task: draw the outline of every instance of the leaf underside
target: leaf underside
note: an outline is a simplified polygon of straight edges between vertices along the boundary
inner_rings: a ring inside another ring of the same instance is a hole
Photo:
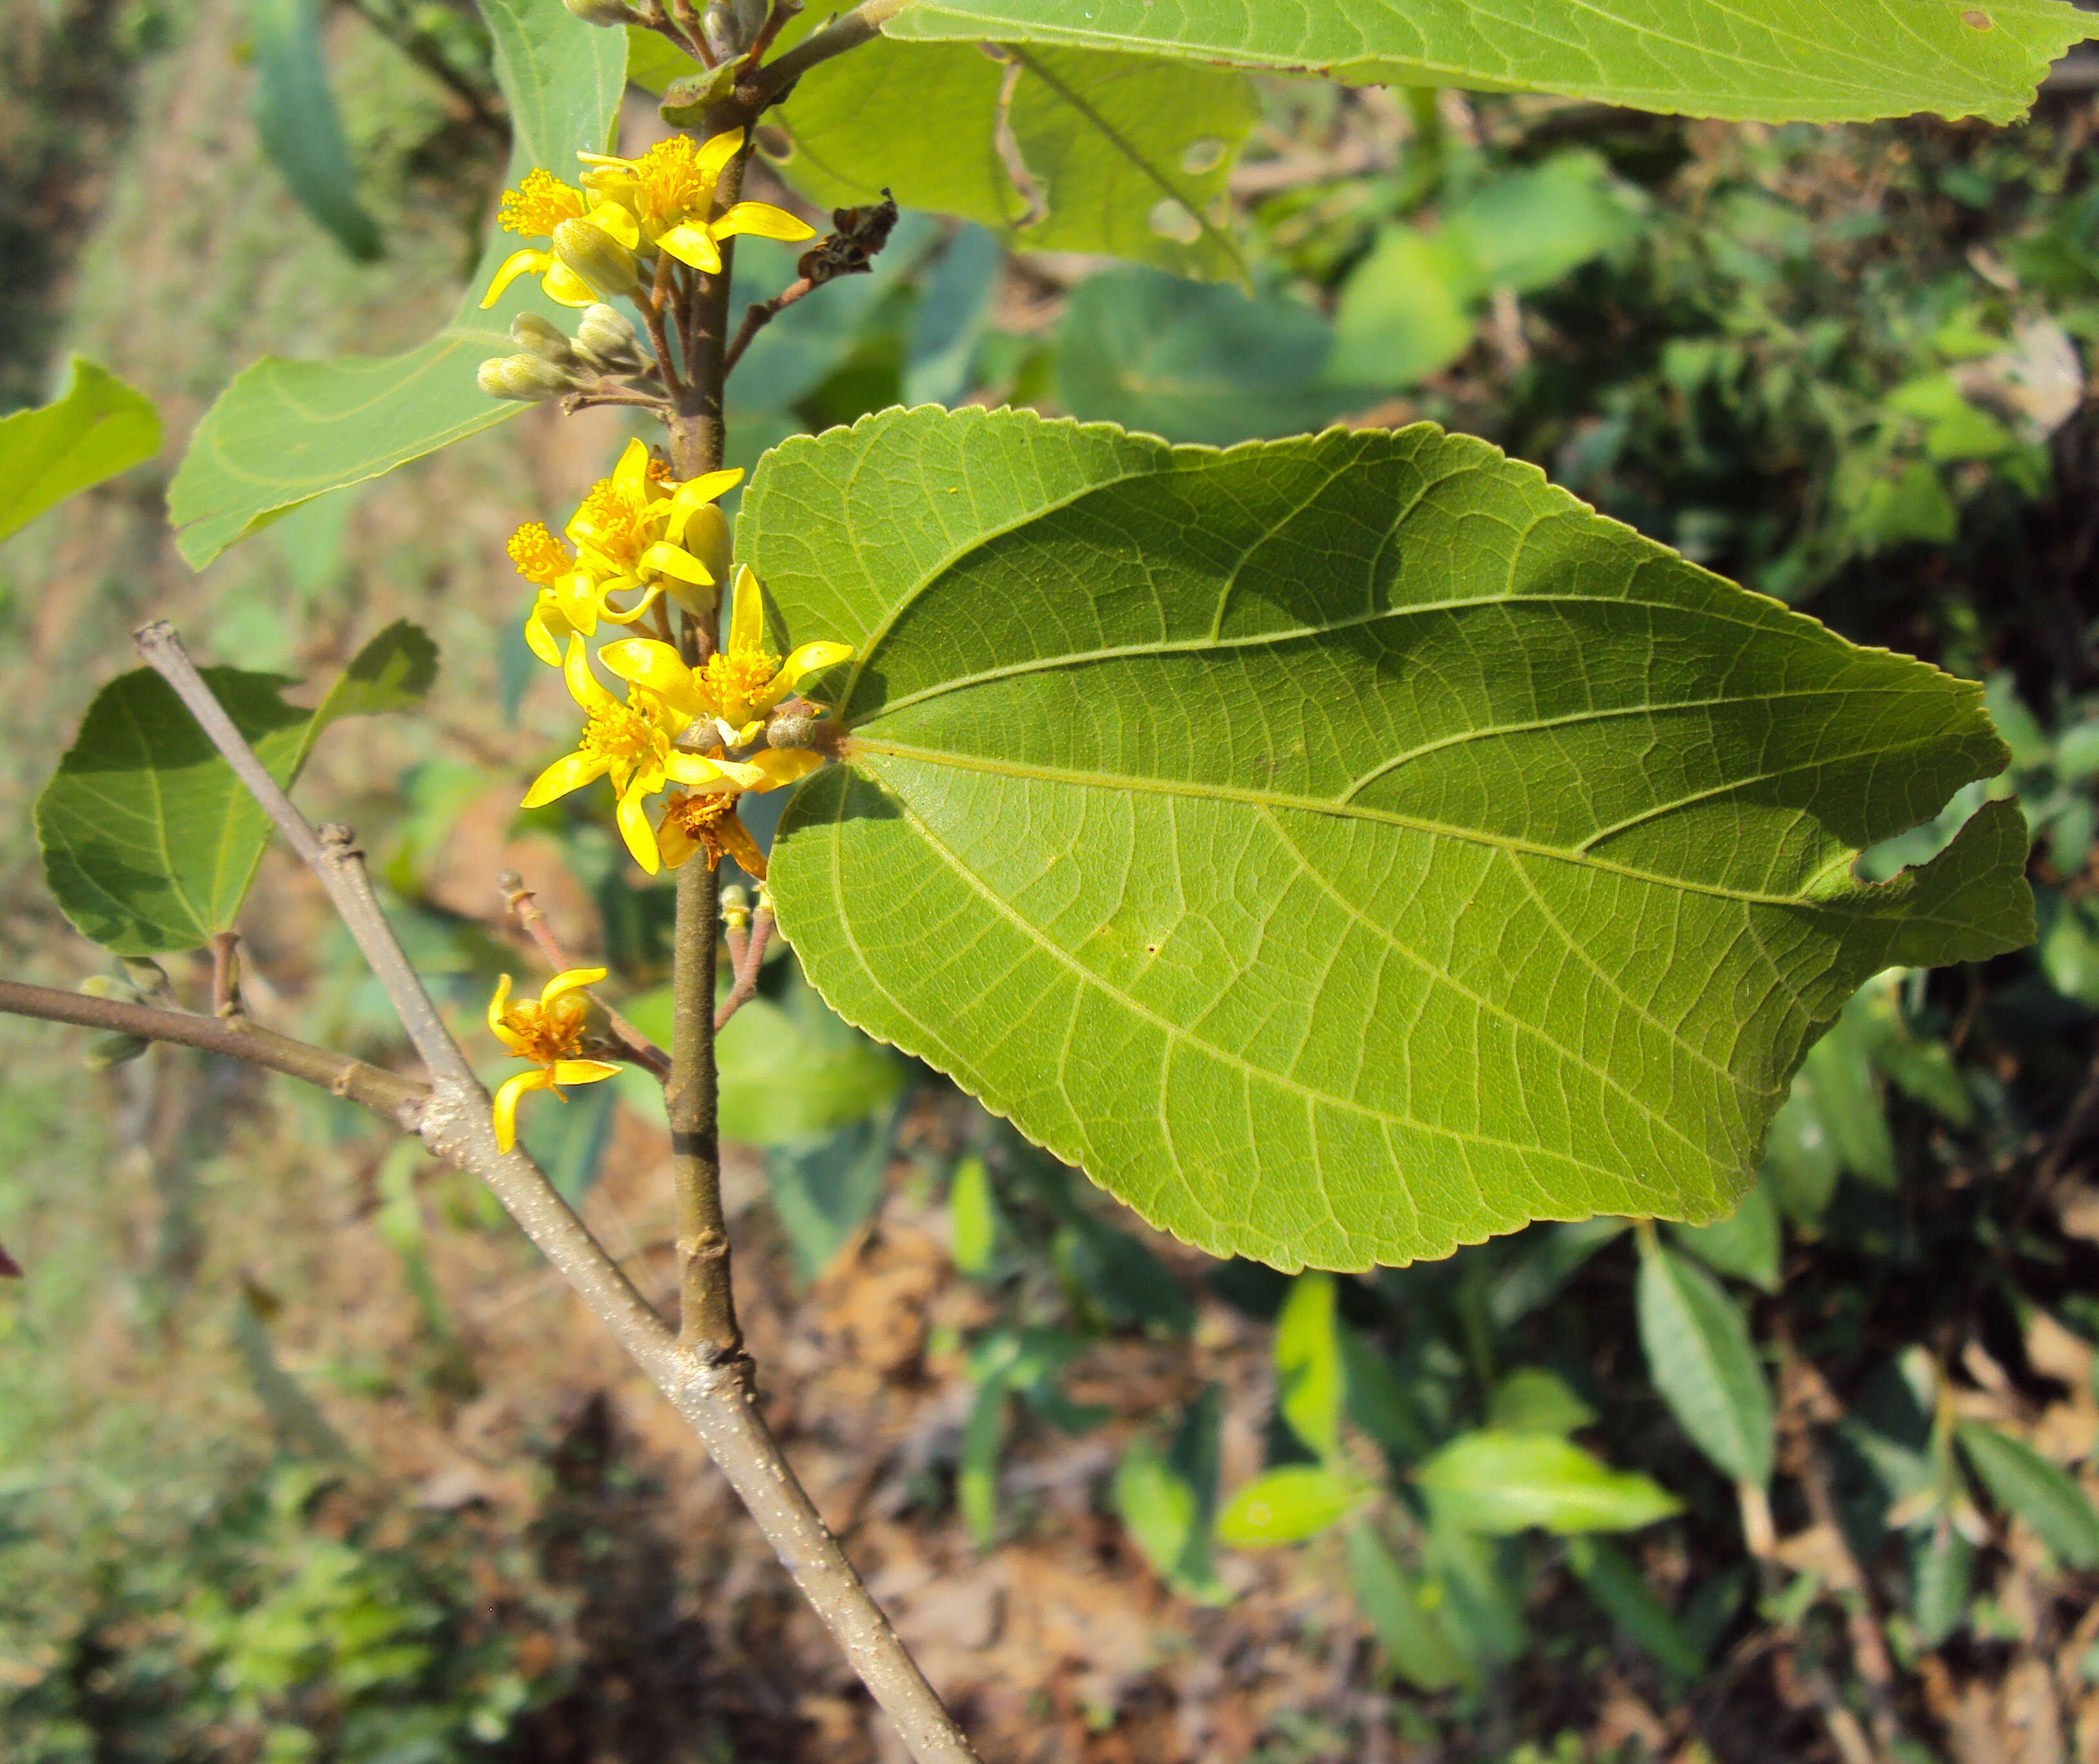
[[[475,383],[480,361],[513,350],[507,329],[511,313],[526,308],[562,318],[528,278],[516,282],[497,310],[482,313],[477,302],[498,262],[522,240],[494,231],[455,318],[431,341],[398,355],[315,361],[266,356],[239,375],[201,419],[168,495],[183,557],[196,569],[299,504],[334,489],[372,479],[515,416],[524,405],[486,396]],[[495,72],[510,109],[513,146],[507,182],[514,186],[535,165],[573,181],[578,148],[603,149],[624,86],[624,33],[588,27],[548,0],[478,0],[495,45]]]
[[[1319,73],[1344,81],[1551,92],[1641,109],[1735,120],[1857,121],[1925,111],[2009,122],[2026,111],[2049,63],[2099,27],[2062,0],[1828,0],[1806,9],[1773,0],[1619,0],[1605,7],[1551,0],[1095,0],[1079,9],[1065,0],[914,0],[882,28],[893,38],[926,42],[988,40],[1146,53],[1278,71]]]
[[[1608,521],[1486,444],[1433,429],[1325,434],[1216,451],[1015,412],[892,411],[775,450],[748,490],[737,539],[797,638],[842,638],[860,654],[821,688],[851,733],[849,760],[805,785],[781,823],[772,881],[782,922],[815,984],[847,1019],[929,1061],[1162,1227],[1211,1252],[1345,1269],[1433,1256],[1533,1219],[1617,1212],[1705,1220],[1732,1204],[1793,1070],[1853,988],[1881,967],[1982,957],[2031,938],[2023,825],[2014,804],[1991,804],[1933,864],[1875,887],[1852,878],[1858,849],[1930,817],[1958,786],[2005,763],[1975,686],[1836,635]]]
[[[903,206],[959,217],[987,227],[1015,249],[1103,253],[1188,277],[1245,280],[1245,266],[1228,232],[1230,173],[1260,112],[1250,81],[1236,70],[1084,49],[982,47],[978,44],[902,44],[879,39],[810,70],[768,119],[792,140],[775,168],[807,200],[829,209],[875,200],[886,187]],[[651,36],[635,52],[634,76],[652,90],[699,68]]]

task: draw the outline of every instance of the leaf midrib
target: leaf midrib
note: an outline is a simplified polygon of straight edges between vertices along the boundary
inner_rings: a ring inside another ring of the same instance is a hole
[[[1796,909],[1827,904],[1805,894],[1771,894],[1666,875],[1534,840],[1331,799],[1194,780],[1153,777],[981,757],[854,733],[843,746],[841,758],[870,754],[1034,781],[1244,804],[1262,809],[1293,811],[1396,826],[1407,830],[1591,869],[1649,886],[1673,889],[1747,905]],[[1739,789],[1824,762],[1815,762],[1736,781],[1728,789]],[[1923,736],[1886,751],[1930,745],[1940,737]]]

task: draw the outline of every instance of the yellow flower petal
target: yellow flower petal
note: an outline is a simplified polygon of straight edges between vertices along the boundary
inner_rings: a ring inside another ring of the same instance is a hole
[[[534,654],[550,666],[559,668],[563,664],[559,638],[569,631],[568,622],[543,591],[525,623],[525,637]],[[561,622],[558,631],[556,627],[556,620]]]
[[[519,1102],[525,1094],[534,1090],[552,1089],[554,1080],[550,1072],[542,1068],[517,1075],[505,1082],[495,1094],[492,1107],[492,1124],[499,1150],[506,1154],[514,1148],[516,1139],[516,1114]]]
[[[616,819],[620,832],[631,855],[645,873],[652,876],[658,873],[662,860],[654,834],[641,804],[642,791],[630,790],[623,791],[618,799]]]
[[[700,585],[711,585],[714,578],[703,563],[678,547],[659,540],[651,544],[642,555],[638,568]]]
[[[788,212],[763,202],[743,201],[733,205],[722,217],[709,224],[709,231],[716,240],[737,235],[755,235],[794,243],[816,236],[815,229]]]
[[[756,708],[769,710],[793,693],[803,678],[850,658],[855,652],[851,645],[830,641],[818,641],[801,645],[791,653],[764,691],[753,702]]]
[[[657,837],[664,865],[673,870],[681,867],[698,847],[697,843],[675,816],[666,813],[658,826]]]
[[[752,791],[759,793],[794,784],[823,766],[825,756],[812,749],[793,748],[790,749],[765,749],[752,757],[751,766],[761,773],[761,781],[747,786]]]
[[[601,982],[607,977],[608,970],[601,967],[579,968],[565,970],[553,977],[543,989],[539,1001],[543,1007],[570,992],[587,988]]]
[[[611,481],[632,502],[638,503],[645,499],[649,451],[648,445],[638,438],[630,439],[612,473]]]
[[[718,785],[744,789],[760,787],[764,774],[757,761],[739,761],[692,754],[674,750],[663,762],[664,776],[687,786],[697,786],[702,792]]]
[[[550,253],[526,248],[512,253],[497,269],[490,287],[479,305],[483,310],[491,308],[512,282],[524,274],[543,274],[554,263]]]
[[[627,638],[606,644],[600,649],[598,658],[613,675],[671,701],[691,693],[691,671],[671,644],[650,638]]]
[[[750,876],[761,881],[767,878],[767,860],[737,814],[733,812],[718,824],[715,832],[725,853]]]
[[[739,128],[719,133],[707,139],[699,147],[695,156],[697,167],[702,174],[711,182],[716,179],[744,144],[745,131]]]
[[[548,298],[565,306],[579,308],[598,303],[602,297],[593,285],[565,264],[552,260],[542,279],[542,288]]]
[[[490,1029],[507,1046],[514,1049],[522,1044],[503,1020],[512,988],[512,977],[507,974],[502,974],[487,1008],[487,1020]]]
[[[519,806],[529,808],[542,806],[584,786],[607,772],[609,762],[602,755],[575,752],[563,756],[544,770],[535,781]]]
[[[618,707],[618,701],[598,682],[591,669],[585,646],[579,637],[571,637],[564,663],[565,678],[573,699],[587,714],[600,714]]]
[[[714,240],[704,226],[685,223],[666,230],[656,241],[660,249],[686,264],[710,275],[719,271],[722,258]]]
[[[625,611],[616,609],[601,596],[598,598],[597,610],[607,622],[623,626],[630,625],[642,617],[661,596],[663,591],[659,584],[649,586],[635,606]]]
[[[640,230],[634,216],[624,205],[615,200],[601,200],[593,204],[587,217],[630,250],[636,249],[640,241]]]
[[[618,1064],[599,1060],[581,1059],[561,1061],[552,1069],[553,1082],[557,1084],[574,1085],[598,1082],[618,1076],[622,1068]]]
[[[731,656],[739,657],[762,653],[764,614],[762,590],[755,575],[746,565],[739,567],[733,586],[728,651]]]
[[[579,570],[568,573],[557,579],[550,591],[556,607],[573,631],[586,636],[593,634],[600,609],[601,591],[599,584],[588,572]]]

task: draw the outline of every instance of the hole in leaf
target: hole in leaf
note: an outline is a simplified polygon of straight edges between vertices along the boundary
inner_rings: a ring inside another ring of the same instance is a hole
[[[1191,244],[1201,236],[1202,227],[1199,218],[1179,200],[1168,197],[1154,205],[1146,218],[1150,231],[1155,235],[1179,244]]]
[[[1215,169],[1223,162],[1227,146],[1222,139],[1213,137],[1201,137],[1190,143],[1182,153],[1181,160],[1182,169],[1190,175],[1204,175]]]

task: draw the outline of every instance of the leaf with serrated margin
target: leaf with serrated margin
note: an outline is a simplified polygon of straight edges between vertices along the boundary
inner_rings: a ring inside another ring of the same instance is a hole
[[[545,301],[530,278],[519,279],[495,311],[482,312],[477,304],[495,266],[519,240],[495,231],[454,319],[421,347],[392,357],[311,361],[266,356],[239,375],[201,419],[168,497],[182,556],[195,569],[297,505],[333,489],[372,479],[515,416],[523,405],[482,394],[474,376],[482,359],[513,351],[507,329],[511,313],[526,306],[554,318],[573,316]],[[583,24],[557,0],[478,0],[494,41],[496,75],[510,109],[513,145],[508,182],[515,186],[535,165],[573,181],[578,148],[604,148],[624,85],[625,35]]]
[[[1016,249],[1101,252],[1192,278],[1245,279],[1245,266],[1226,229],[1230,174],[1259,114],[1250,80],[1238,71],[1085,50],[909,45],[877,40],[808,71],[769,119],[792,139],[775,168],[806,199],[826,208],[872,202],[887,187],[901,205],[980,222]],[[688,59],[683,68],[653,47],[632,69],[637,81],[659,93],[671,77],[702,70]],[[1021,181],[1000,143],[1009,133]]]
[[[67,498],[156,455],[162,441],[157,409],[151,400],[85,358],[74,356],[65,390],[50,405],[13,413],[0,421],[0,539],[4,539]]]
[[[1485,443],[1434,429],[1344,432],[1212,451],[1014,412],[917,409],[785,442],[759,467],[737,538],[797,636],[853,643],[859,657],[816,688],[838,707],[850,763],[810,780],[782,820],[771,877],[781,924],[817,987],[845,1018],[928,1060],[1161,1226],[1213,1253],[1344,1269],[1433,1256],[1536,1218],[1620,1213],[1711,1220],[1742,1190],[1789,1076],[1853,988],[1884,966],[1980,958],[2031,938],[2024,825],[2014,804],[1986,807],[1934,864],[1876,887],[1853,878],[1854,855],[2005,763],[1976,687],[1887,652],[1867,650],[1603,517]]]
[[[1276,71],[1316,73],[1347,81],[1546,91],[1648,110],[1739,120],[1859,121],[1925,111],[2009,122],[2026,110],[2049,62],[2099,27],[2062,0],[1825,0],[1809,9],[1778,0],[1621,0],[1603,6],[1558,0],[1115,0],[1075,7],[1067,0],[912,0],[882,26],[887,37],[919,42],[988,40],[1146,53]]]
[[[163,679],[143,668],[114,679],[91,702],[76,739],[35,804],[35,822],[48,885],[66,917],[82,935],[122,956],[147,956],[198,948],[233,925],[271,836],[271,823]],[[315,710],[285,704],[282,689],[296,683],[279,676],[215,667],[203,676],[273,776],[288,788],[324,728],[344,716],[410,708],[434,682],[438,653],[426,633],[404,619],[385,628],[365,645]]]

